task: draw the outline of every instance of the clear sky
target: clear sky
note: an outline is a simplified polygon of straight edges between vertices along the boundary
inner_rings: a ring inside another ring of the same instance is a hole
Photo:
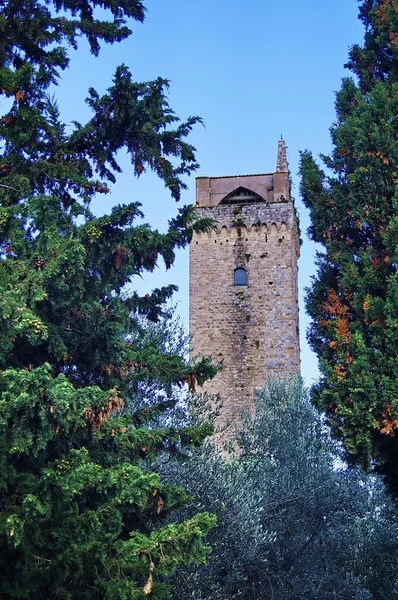
[[[72,57],[70,69],[65,73],[57,92],[64,121],[84,121],[91,116],[84,100],[90,85],[102,93],[110,84],[116,65],[125,63],[139,82],[160,76],[171,80],[170,105],[181,118],[194,114],[203,118],[206,127],[197,126],[190,139],[197,149],[200,168],[196,176],[212,176],[271,172],[275,170],[277,143],[281,133],[286,141],[296,204],[299,213],[304,241],[299,265],[302,373],[309,384],[317,377],[317,361],[305,342],[305,334],[308,323],[304,310],[303,291],[314,271],[315,246],[306,240],[308,217],[299,197],[298,162],[300,150],[309,149],[316,155],[330,151],[329,128],[334,120],[334,92],[339,89],[341,78],[350,74],[343,69],[349,46],[362,40],[363,28],[357,17],[357,0],[287,0],[280,2],[261,0],[203,0],[199,2],[184,0],[143,0],[148,10],[145,24],[132,24],[134,35],[120,44],[103,49],[98,60],[92,57],[84,44]],[[142,201],[146,221],[163,231],[176,209],[162,183],[148,173],[136,181],[128,162],[124,160],[124,171],[109,196],[100,198],[95,209],[106,213],[112,204],[134,201]],[[188,250],[179,252],[174,267],[166,273],[161,269],[134,284],[141,292],[169,283],[175,283],[180,287],[176,297],[179,311],[186,324],[188,319]],[[195,182],[193,177],[188,180],[189,190],[184,193],[181,203],[194,203]]]

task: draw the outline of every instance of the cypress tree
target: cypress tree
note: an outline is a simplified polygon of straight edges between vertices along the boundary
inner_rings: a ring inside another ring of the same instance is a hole
[[[315,401],[326,413],[336,435],[342,439],[349,457],[367,467],[374,465],[385,477],[394,493],[398,494],[398,385],[396,376],[398,369],[398,170],[398,5],[396,0],[363,0],[360,4],[360,16],[366,28],[364,44],[353,46],[350,52],[348,66],[356,77],[344,79],[336,98],[336,120],[331,129],[333,149],[330,155],[322,157],[327,173],[318,167],[310,152],[303,152],[301,159],[302,195],[311,216],[310,237],[324,247],[318,256],[318,271],[307,297],[307,308],[312,320],[309,339],[320,360],[321,378],[313,391]]]
[[[190,207],[181,207],[164,234],[136,221],[142,214],[139,202],[115,206],[105,215],[97,218],[89,208],[97,194],[107,195],[119,171],[118,151],[127,150],[136,176],[153,169],[177,201],[185,184],[183,178],[197,167],[195,150],[185,139],[199,119],[193,116],[182,123],[168,106],[166,79],[137,84],[126,66],[117,67],[110,89],[102,96],[91,87],[87,101],[93,115],[88,122],[66,127],[51,92],[69,62],[69,50],[77,48],[79,38],[85,37],[94,56],[99,53],[101,43],[120,42],[130,34],[127,20],[143,21],[146,10],[139,0],[108,1],[84,0],[45,2],[38,0],[13,0],[0,6],[0,86],[4,110],[0,122],[0,496],[0,598],[124,599],[163,598],[168,587],[158,582],[185,561],[203,561],[207,551],[201,540],[214,522],[212,517],[202,513],[183,523],[161,524],[164,516],[187,501],[183,490],[163,484],[158,474],[147,467],[158,453],[176,453],[185,444],[199,444],[210,431],[211,427],[157,427],[150,422],[170,405],[170,387],[202,381],[215,372],[207,359],[191,366],[177,353],[160,346],[142,335],[142,320],[159,321],[175,286],[158,289],[142,297],[126,288],[132,276],[153,270],[161,259],[170,268],[177,248],[188,244],[193,230],[204,231],[211,225],[208,221],[195,221]],[[156,380],[163,391],[159,400],[143,397],[143,406],[130,405],[140,383]]]

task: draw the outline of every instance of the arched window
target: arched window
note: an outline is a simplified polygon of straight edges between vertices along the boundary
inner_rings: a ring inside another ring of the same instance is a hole
[[[247,273],[245,269],[243,268],[236,268],[234,272],[234,285],[237,286],[243,286],[247,285]]]

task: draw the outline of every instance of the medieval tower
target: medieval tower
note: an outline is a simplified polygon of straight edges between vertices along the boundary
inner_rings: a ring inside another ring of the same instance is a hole
[[[290,194],[290,181],[285,144],[282,139],[278,145],[276,173],[255,175],[216,177],[201,177],[196,180],[196,210],[199,216],[212,217],[216,223],[215,229],[207,234],[194,235],[190,248],[190,331],[192,338],[192,352],[194,356],[212,356],[214,362],[222,361],[223,367],[220,373],[205,386],[206,391],[220,395],[222,403],[220,421],[222,426],[231,421],[243,408],[251,405],[255,389],[263,387],[268,377],[299,373],[298,301],[297,262],[299,254],[299,238],[296,213]]]

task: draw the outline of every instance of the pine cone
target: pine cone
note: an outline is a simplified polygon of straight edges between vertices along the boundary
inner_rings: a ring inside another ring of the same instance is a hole
[[[36,270],[40,270],[44,268],[46,264],[46,262],[44,258],[42,257],[38,257],[34,259],[33,263]]]

